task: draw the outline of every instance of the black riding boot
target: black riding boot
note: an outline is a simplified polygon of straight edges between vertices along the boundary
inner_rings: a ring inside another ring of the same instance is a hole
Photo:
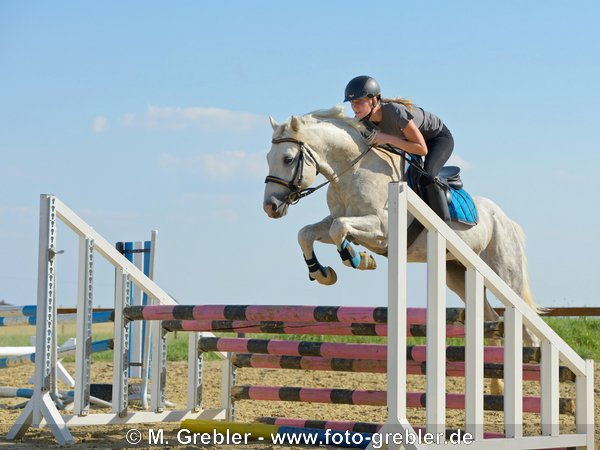
[[[424,188],[425,201],[438,216],[442,218],[446,223],[450,223],[450,214],[448,206],[448,202],[445,191],[439,186],[434,182],[426,185]]]

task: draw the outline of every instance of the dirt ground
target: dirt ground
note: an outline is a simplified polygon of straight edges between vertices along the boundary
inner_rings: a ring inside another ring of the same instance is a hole
[[[237,384],[342,388],[368,390],[386,390],[386,376],[381,374],[372,374],[329,372],[313,372],[298,370],[257,369],[238,369]],[[237,421],[250,422],[260,416],[273,416],[328,420],[343,420],[384,423],[387,409],[381,407],[317,404],[304,404],[288,402],[241,401],[237,405]],[[77,442],[70,449],[175,448],[198,448],[216,450],[230,450],[231,446],[207,445],[203,446],[179,445],[168,445],[159,447],[142,444],[131,446],[125,441],[125,433],[132,428],[138,428],[146,437],[150,428],[163,428],[166,439],[176,443],[177,423],[115,426],[98,426],[78,427],[71,430]],[[12,407],[23,400],[0,398],[0,447],[25,449],[50,448],[58,448],[48,429],[30,429],[22,440],[15,442],[5,441],[4,436],[21,411]],[[186,362],[168,363],[167,388],[167,399],[182,408],[186,405]],[[209,362],[205,364],[203,397],[205,408],[218,407],[220,395],[220,370],[218,362]],[[33,365],[28,365],[0,370],[0,386],[25,386],[23,380],[27,380],[33,372]],[[596,439],[600,441],[600,362],[595,364],[595,417]],[[112,364],[104,362],[93,363],[93,382],[111,382]],[[499,412],[486,412],[486,431],[503,431],[503,414]],[[539,414],[524,414],[524,434],[539,434]],[[464,411],[449,410],[447,414],[447,424],[449,428],[460,428],[464,422]],[[261,449],[304,449],[312,447],[298,446],[292,447],[261,443],[236,448]],[[425,391],[425,376],[409,376],[409,391]],[[424,424],[425,410],[409,408],[410,421],[412,425]],[[462,378],[447,378],[447,392],[463,392],[464,386]],[[574,417],[561,414],[561,433],[574,432]],[[525,395],[539,395],[539,383],[524,382]],[[563,383],[561,397],[575,397],[574,386]],[[94,408],[92,413],[109,411]],[[73,365],[66,364],[67,369],[74,371]]]

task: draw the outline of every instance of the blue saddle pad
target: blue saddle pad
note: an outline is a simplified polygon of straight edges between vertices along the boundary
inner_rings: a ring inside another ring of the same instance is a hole
[[[450,190],[452,194],[452,199],[448,206],[451,218],[451,220],[459,222],[468,225],[476,225],[478,221],[478,216],[476,207],[472,198],[463,188],[457,189],[450,187]],[[412,176],[409,176],[407,181],[409,186],[413,189],[416,182]]]
[[[452,220],[469,225],[475,225],[478,221],[478,216],[476,207],[470,195],[463,189],[451,189],[452,195],[452,202],[448,205]]]

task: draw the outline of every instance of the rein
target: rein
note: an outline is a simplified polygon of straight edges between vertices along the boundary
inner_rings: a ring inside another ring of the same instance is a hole
[[[296,204],[303,198],[313,193],[330,183],[333,180],[328,180],[313,188],[301,188],[305,155],[305,151],[313,160],[317,168],[317,175],[320,171],[317,160],[314,155],[314,151],[304,142],[293,138],[281,138],[279,139],[273,139],[271,143],[276,144],[288,142],[298,145],[300,150],[296,166],[294,175],[290,181],[285,180],[281,178],[269,175],[265,179],[265,183],[273,183],[281,185],[289,189],[290,193],[285,202],[290,205]],[[351,162],[350,166],[343,171],[339,175],[334,174],[336,180],[337,180],[359,162],[374,146],[370,146],[367,150],[361,154]]]

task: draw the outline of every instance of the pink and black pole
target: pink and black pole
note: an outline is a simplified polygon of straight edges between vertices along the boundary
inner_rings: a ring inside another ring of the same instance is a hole
[[[387,357],[387,345],[383,344],[330,343],[326,342],[265,339],[232,338],[210,337],[200,337],[198,348],[201,352],[215,351],[245,353],[253,353],[274,355],[324,357],[331,358],[353,358],[385,361]]]
[[[327,371],[335,371],[369,373],[387,373],[387,361],[347,358],[332,358],[305,356],[293,356],[245,353],[233,353],[231,361],[236,368],[259,368]],[[504,378],[504,368],[503,364],[484,363],[484,378],[492,378],[499,379]],[[535,364],[523,364],[523,380],[528,381],[540,381],[540,366]],[[465,362],[446,362],[446,375],[453,377],[465,377]],[[426,362],[407,361],[407,375],[426,375]],[[572,382],[576,379],[575,374],[566,367],[561,366],[559,373],[559,382]]]
[[[285,369],[295,369],[321,371],[337,371],[367,373],[386,373],[387,369],[387,365],[386,361],[342,358],[331,358],[304,356],[287,356],[243,353],[236,353],[231,357],[231,362],[235,367],[242,368],[262,368]]]
[[[304,322],[262,321],[227,320],[165,320],[162,324],[167,331],[222,332],[271,334],[342,335],[351,336],[387,336],[387,324],[359,323],[326,323]],[[484,336],[488,338],[500,338],[503,333],[503,322],[484,322]],[[446,337],[452,337],[465,338],[464,327],[460,325],[446,325]],[[416,337],[426,337],[426,325],[409,325],[407,329],[407,336]]]
[[[345,323],[300,323],[273,321],[249,321],[227,320],[168,320],[161,323],[167,331],[200,331],[245,333],[276,334],[335,335],[360,336],[387,336],[387,325],[383,324]]]
[[[366,433],[376,433],[384,426],[381,424],[365,422],[341,421],[311,420],[295,418],[268,417],[264,416],[256,418],[256,422],[272,425],[292,426],[296,427],[320,429],[329,429],[339,431],[346,431]]]
[[[287,340],[211,337],[202,337],[199,341],[199,350],[203,352],[215,351],[295,356],[318,356],[334,358],[352,358],[378,360],[387,360],[387,344],[379,344],[330,343],[324,342]],[[484,348],[484,362],[502,364],[504,359],[504,348],[500,346],[489,346]],[[426,346],[420,345],[407,346],[407,360],[426,362]],[[457,362],[465,360],[465,346],[446,346],[446,361]],[[541,362],[541,352],[539,347],[524,347],[523,352],[523,362]]]
[[[130,320],[218,320],[251,321],[315,322],[359,323],[382,324],[387,323],[387,307],[312,306],[266,305],[151,305],[149,306],[131,306],[124,308],[124,316]],[[418,325],[426,325],[426,308],[407,308],[408,323]],[[447,324],[464,324],[464,308],[447,308],[446,319]]]
[[[303,402],[357,405],[386,406],[386,391],[375,391],[317,388],[258,386],[234,386],[231,391],[232,400],[257,400]],[[484,411],[504,411],[504,397],[497,395],[484,395]],[[465,408],[465,394],[451,393],[446,393],[446,405],[448,409],[457,409],[461,410]],[[426,393],[410,392],[407,395],[407,406],[417,408],[426,407]],[[539,413],[541,409],[541,399],[537,397],[523,397],[523,412],[534,413]],[[575,414],[575,405],[573,399],[559,398],[559,414]]]
[[[256,419],[257,422],[271,425],[275,425],[321,429],[329,429],[337,431],[346,431],[364,433],[378,433],[383,426],[383,424],[364,422],[342,421],[309,420],[305,419],[295,418],[268,417],[263,416]],[[506,436],[502,433],[496,432],[484,432],[484,439],[504,438]],[[455,435],[460,431],[455,429],[448,429],[445,434],[448,440],[451,435]],[[424,432],[425,428],[419,427],[415,427],[415,432],[421,430]]]

